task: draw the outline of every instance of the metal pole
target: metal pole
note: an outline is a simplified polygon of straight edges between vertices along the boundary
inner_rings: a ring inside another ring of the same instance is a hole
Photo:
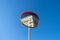
[[[28,28],[28,40],[31,40],[31,35],[30,28]]]

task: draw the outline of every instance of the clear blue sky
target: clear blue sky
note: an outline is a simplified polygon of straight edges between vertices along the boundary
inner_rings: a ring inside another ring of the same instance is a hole
[[[40,19],[40,23],[38,27],[36,28],[31,29],[31,37],[32,39],[30,40],[60,40],[60,0],[0,0],[0,40],[27,40],[27,28],[23,25],[21,24],[20,20],[20,16],[23,12],[27,11],[31,11],[36,13],[39,17]]]

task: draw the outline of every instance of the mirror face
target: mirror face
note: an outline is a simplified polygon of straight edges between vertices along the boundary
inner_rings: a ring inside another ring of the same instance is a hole
[[[33,27],[34,25],[33,24],[33,20],[32,16],[28,16],[26,17],[21,19],[21,22],[25,25],[29,27]]]
[[[23,15],[25,16],[20,18],[22,19],[20,19],[22,23],[26,26],[30,28],[36,27],[38,24],[38,20],[39,22],[38,18],[33,15],[29,15],[27,16]]]

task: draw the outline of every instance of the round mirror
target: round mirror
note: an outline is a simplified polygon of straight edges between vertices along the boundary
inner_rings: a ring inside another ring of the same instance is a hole
[[[39,22],[39,18],[38,15],[32,12],[24,12],[24,14],[23,12],[20,18],[20,19],[22,23],[23,24],[28,27],[31,28],[37,27]]]

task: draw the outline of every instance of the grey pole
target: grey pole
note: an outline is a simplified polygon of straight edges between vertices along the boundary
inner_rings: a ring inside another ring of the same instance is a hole
[[[29,27],[28,30],[28,40],[31,40],[31,31]]]

